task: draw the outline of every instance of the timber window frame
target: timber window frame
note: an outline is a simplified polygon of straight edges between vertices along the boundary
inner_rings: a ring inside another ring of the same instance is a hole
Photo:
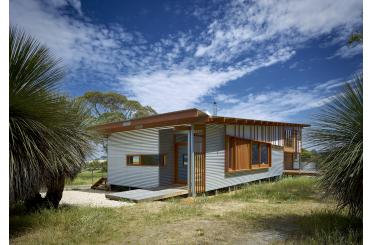
[[[151,167],[155,167],[159,166],[161,167],[165,167],[167,163],[167,154],[129,154],[127,155],[126,156],[126,165],[129,166]],[[148,159],[146,160],[146,158],[150,158],[148,157],[152,157],[156,159],[152,162],[152,161],[146,163],[146,161],[149,161]]]
[[[231,136],[225,135],[225,172],[231,173],[245,171],[249,171],[259,169],[266,169],[271,167],[272,163],[272,147],[271,143],[264,142],[247,139]],[[254,152],[254,148],[257,148],[256,153]]]

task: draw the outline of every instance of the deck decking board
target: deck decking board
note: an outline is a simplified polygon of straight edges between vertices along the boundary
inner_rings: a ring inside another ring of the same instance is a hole
[[[147,189],[138,189],[120,192],[114,193],[106,194],[106,198],[114,200],[127,200],[137,202],[152,201],[164,199],[188,194],[188,192],[187,188],[181,187],[177,188],[158,188],[146,190]]]

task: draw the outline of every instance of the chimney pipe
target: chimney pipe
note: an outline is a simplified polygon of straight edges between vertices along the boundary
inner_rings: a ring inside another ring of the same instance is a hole
[[[214,101],[213,104],[213,116],[217,116],[217,112],[218,110],[216,101]]]

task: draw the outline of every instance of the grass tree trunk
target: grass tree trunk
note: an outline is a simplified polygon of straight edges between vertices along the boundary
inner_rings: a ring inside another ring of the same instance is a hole
[[[50,205],[51,205],[55,208],[58,208],[59,203],[62,198],[62,196],[65,184],[65,178],[62,174],[61,176],[57,177],[55,181],[50,183],[49,184],[47,187],[46,201],[48,201]]]

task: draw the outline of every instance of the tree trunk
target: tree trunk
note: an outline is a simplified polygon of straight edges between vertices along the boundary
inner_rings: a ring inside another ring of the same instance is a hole
[[[53,182],[48,185],[47,188],[46,200],[55,208],[58,208],[59,203],[62,197],[63,192],[65,184],[65,177],[62,175],[61,175]]]
[[[46,204],[45,198],[42,198],[41,194],[38,192],[34,194],[30,197],[24,201],[25,206],[27,210],[36,210],[46,206],[47,202]]]

